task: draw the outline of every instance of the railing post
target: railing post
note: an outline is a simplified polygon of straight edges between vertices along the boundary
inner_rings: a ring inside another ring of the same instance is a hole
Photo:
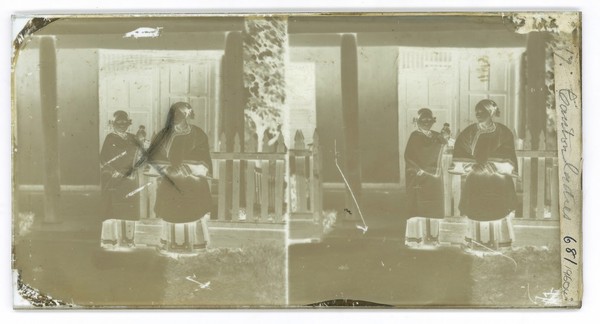
[[[285,169],[284,160],[276,160],[275,163],[275,174],[274,207],[274,211],[277,218],[276,220],[281,220],[283,213],[284,195],[283,186],[285,173]],[[285,148],[283,142],[283,138],[284,137],[280,136],[276,145],[276,153],[285,153]]]
[[[295,175],[296,179],[297,211],[300,212],[307,212],[307,203],[306,199],[307,195],[306,188],[306,184],[305,165],[306,157],[302,155],[295,157]],[[301,130],[297,130],[294,140],[294,150],[305,150],[305,146],[304,137]]]
[[[266,221],[268,217],[269,197],[269,178],[270,174],[269,165],[269,160],[260,160],[261,169],[261,173],[262,172],[260,180],[261,180],[260,187],[261,185],[260,198],[261,211],[260,218],[262,222]]]
[[[522,180],[523,186],[523,206],[522,215],[523,219],[529,219],[531,211],[531,171],[532,173],[531,166],[531,157],[523,157],[523,176]]]
[[[319,136],[316,128],[313,135],[313,141],[311,161],[311,175],[310,173],[311,181],[311,204],[312,210],[314,214],[314,219],[321,219],[322,215],[322,192],[321,169],[321,162],[320,149],[321,151]]]
[[[443,182],[444,194],[444,217],[448,217],[453,216],[452,213],[452,175],[448,172],[451,162],[452,158],[452,154],[447,154],[443,153],[441,169]]]
[[[559,180],[558,161],[558,157],[553,157],[552,160],[552,164],[551,197],[551,218],[555,220],[559,220]]]
[[[546,181],[545,183],[546,169],[545,157],[537,157],[537,185],[536,218],[539,219],[544,219],[545,199],[545,189]]]
[[[226,200],[226,188],[227,182],[226,161],[221,159],[218,163],[218,196],[218,220],[225,220],[227,211]],[[225,133],[222,133],[220,137],[220,151],[225,152],[226,150],[227,142]]]
[[[453,206],[453,210],[454,212],[452,216],[461,216],[461,214],[459,208],[459,204],[461,195],[462,177],[461,175],[453,175],[451,176],[452,180],[452,188]]]
[[[241,184],[240,177],[240,159],[233,159],[232,184],[232,205],[231,203],[232,211],[232,220],[239,220],[240,193],[240,188]],[[240,145],[240,141],[239,136],[236,132],[234,139],[233,153],[240,153],[241,150]]]

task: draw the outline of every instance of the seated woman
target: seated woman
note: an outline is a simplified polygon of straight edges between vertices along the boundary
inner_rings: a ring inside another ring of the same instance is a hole
[[[163,227],[161,236],[162,250],[170,252],[192,252],[206,247],[208,238],[206,226],[202,226],[201,219],[212,210],[212,199],[207,178],[212,174],[212,163],[209,150],[208,137],[199,127],[189,124],[187,120],[195,117],[192,108],[187,102],[177,102],[171,106],[168,113],[166,127],[158,133],[153,140],[148,152],[151,169],[156,171],[159,177],[154,210],[159,218],[163,220]]]
[[[138,144],[134,135],[127,132],[131,122],[126,112],[120,110],[114,113],[114,119],[112,123],[113,131],[106,136],[100,153],[102,192],[105,219],[102,224],[101,241],[101,247],[109,249],[129,248],[134,246],[135,223],[139,218],[139,195],[134,194],[139,184],[137,173],[134,168],[134,163],[137,159],[138,149]]]
[[[485,246],[489,248],[509,247],[515,239],[511,222],[517,202],[515,190],[512,177],[517,177],[517,162],[513,134],[506,126],[493,121],[493,116],[499,116],[499,108],[494,101],[486,99],[479,102],[475,108],[477,123],[471,125],[464,129],[457,137],[454,149],[452,173],[467,174],[461,193],[459,208],[461,214],[467,216],[469,220],[466,242],[469,247],[475,248]]]
[[[429,108],[423,108],[418,111],[418,116],[416,120],[418,129],[411,133],[405,150],[407,199],[409,219],[407,223],[406,236],[405,240],[408,245],[436,243],[439,232],[439,220],[444,217],[444,196],[441,160],[447,141],[441,134],[431,129],[436,120]]]

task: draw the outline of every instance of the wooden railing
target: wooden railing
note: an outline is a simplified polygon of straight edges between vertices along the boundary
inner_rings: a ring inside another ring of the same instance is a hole
[[[285,162],[286,158],[285,147],[281,138],[276,142],[274,153],[262,153],[254,152],[255,148],[246,147],[247,152],[242,152],[238,134],[234,136],[233,152],[226,152],[226,137],[222,134],[220,143],[221,151],[211,153],[213,164],[213,173],[216,180],[218,205],[217,210],[217,220],[226,220],[248,222],[284,222],[285,204],[284,188],[285,174]]]
[[[322,211],[323,207],[323,200],[322,161],[322,156],[318,133],[315,129],[312,144],[306,144],[304,135],[301,131],[297,131],[294,137],[294,143],[293,148],[289,150],[290,182],[290,221],[288,238],[291,242],[320,240],[324,233],[323,215]]]
[[[558,164],[556,151],[527,151],[517,150],[518,169],[519,177],[515,180],[515,187],[521,203],[519,208],[516,212],[517,219],[532,220],[558,220]],[[456,216],[460,216],[460,212],[458,209],[458,204],[460,200],[462,182],[465,176],[458,175],[454,175],[444,172],[444,208],[446,217]],[[447,170],[452,161],[452,154],[444,154],[442,161],[443,170]]]
[[[306,145],[304,134],[299,130],[295,133],[293,149],[289,149],[290,178],[292,183],[291,188],[291,210],[292,214],[312,214],[316,219],[321,217],[323,194],[323,183],[321,175],[321,161],[319,137],[316,129],[313,135],[313,140],[311,145]]]
[[[558,173],[558,157],[556,151],[517,151],[517,157],[519,165],[519,180],[521,181],[516,183],[517,192],[521,192],[523,199],[523,205],[521,217],[524,219],[551,220],[557,220],[559,216],[558,207],[558,196],[559,192]]]
[[[288,211],[287,200],[292,201],[289,210],[298,219],[304,219],[317,222],[322,214],[322,201],[323,197],[319,137],[315,130],[312,145],[306,145],[303,134],[299,130],[294,138],[293,149],[287,150],[281,136],[266,152],[256,152],[256,143],[251,140],[245,143],[245,152],[241,152],[241,145],[238,134],[233,139],[232,151],[227,150],[227,139],[224,134],[220,138],[219,151],[211,153],[213,165],[213,179],[211,183],[211,191],[217,203],[216,214],[211,216],[212,220],[242,222],[281,223],[286,222],[285,215]],[[143,179],[155,183],[142,192],[142,218],[156,218],[153,209],[156,198],[156,178]],[[289,157],[289,183],[286,179],[286,157]]]

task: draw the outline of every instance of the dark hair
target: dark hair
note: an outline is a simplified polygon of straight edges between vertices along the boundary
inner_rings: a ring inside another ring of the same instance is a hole
[[[479,109],[483,109],[487,110],[490,114],[492,116],[499,117],[500,113],[498,105],[492,100],[488,99],[485,99],[478,102],[475,108],[476,110]]]
[[[169,129],[174,126],[175,115],[180,109],[185,108],[191,108],[190,104],[186,102],[177,102],[171,105],[167,115],[167,118],[165,127]]]
[[[427,116],[429,117],[433,117],[433,115],[432,111],[428,108],[422,108],[418,110],[417,114],[419,119],[423,116],[423,117]]]
[[[122,110],[117,110],[119,111],[114,112],[113,116],[114,118],[114,123],[120,122],[119,123],[119,124],[124,121],[125,122],[129,125],[131,125],[132,121],[131,120],[126,112]]]

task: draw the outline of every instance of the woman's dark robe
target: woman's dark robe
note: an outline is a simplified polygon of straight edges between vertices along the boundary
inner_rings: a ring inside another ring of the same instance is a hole
[[[204,165],[212,175],[212,163],[209,149],[208,136],[198,127],[191,125],[188,132],[178,133],[164,129],[155,137],[150,149],[150,163],[155,166],[159,165],[166,166],[161,172],[157,190],[155,209],[157,216],[168,222],[175,223],[186,223],[198,220],[212,209],[212,199],[208,182],[206,178],[199,177],[192,175],[189,165]]]
[[[125,138],[113,133],[109,133],[106,137],[100,153],[102,193],[104,210],[103,215],[104,219],[138,220],[140,216],[140,207],[139,194],[132,193],[139,187],[139,183],[137,172],[134,172],[134,163],[137,159],[138,147],[134,134],[126,133]],[[119,173],[119,176],[113,177],[115,171]]]
[[[441,159],[446,142],[439,132],[431,131],[430,137],[420,131],[414,131],[410,136],[406,147],[405,154],[406,168],[405,172],[406,176],[407,200],[409,217],[420,216],[434,218],[444,218],[444,199],[443,182],[441,166]],[[421,175],[416,174],[421,170],[425,172]]]
[[[513,167],[513,174],[517,174],[517,162],[513,136],[512,132],[504,125],[495,122],[495,128],[489,131],[483,131],[479,129],[477,124],[470,125],[458,135],[454,149],[453,162],[472,163],[472,169],[468,174],[461,192],[459,208],[462,214],[474,220],[481,221],[488,221],[497,220],[507,216],[510,212],[515,210],[517,202],[516,193],[511,175],[502,174],[498,172],[493,162],[500,163],[510,163]]]

